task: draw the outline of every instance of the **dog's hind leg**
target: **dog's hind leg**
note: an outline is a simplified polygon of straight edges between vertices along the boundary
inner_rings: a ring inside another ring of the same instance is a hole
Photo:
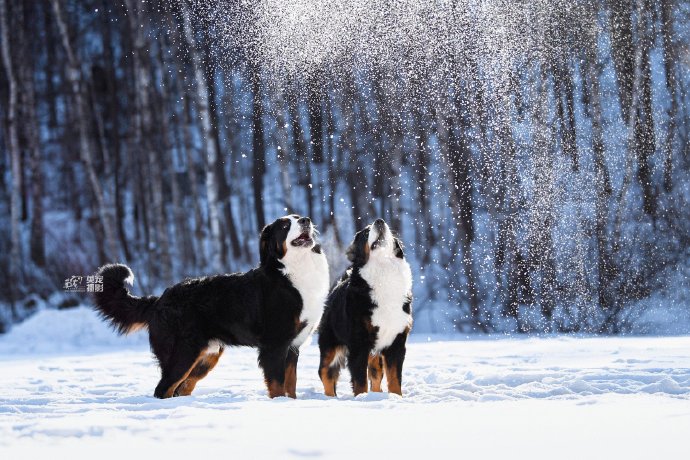
[[[217,350],[217,352],[210,352],[207,350],[204,351],[185,380],[178,386],[174,392],[174,396],[184,396],[191,395],[198,381],[206,377],[211,370],[215,367],[218,362],[220,357],[224,351],[224,347],[220,346]]]
[[[297,377],[296,372],[299,355],[299,350],[295,348],[289,347],[287,354],[286,364],[285,379],[285,390],[288,397],[295,399],[296,397],[296,381]]]
[[[373,392],[381,392],[381,384],[383,376],[383,357],[379,354],[374,355],[370,355],[368,361],[368,375],[370,383],[370,390]]]
[[[338,348],[321,348],[319,371],[319,375],[324,387],[325,396],[336,397],[336,388],[341,366],[341,356],[343,352]]]
[[[350,348],[350,352],[348,358],[348,366],[351,376],[351,381],[353,392],[356,397],[359,394],[368,392],[367,377],[368,357],[369,351],[365,349],[354,349]]]
[[[264,373],[264,378],[270,398],[281,396],[285,396],[286,392],[285,387],[286,363],[288,351],[288,345],[283,347],[267,348],[259,348],[258,362]]]
[[[174,347],[173,352],[166,364],[161,362],[162,370],[162,376],[154,392],[155,397],[163,399],[172,397],[178,387],[188,376],[201,358],[201,349],[196,349],[186,345],[179,347]]]

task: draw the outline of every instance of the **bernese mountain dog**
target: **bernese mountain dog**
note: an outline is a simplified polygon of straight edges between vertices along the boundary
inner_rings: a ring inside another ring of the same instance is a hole
[[[205,377],[217,363],[226,345],[258,347],[258,359],[270,397],[285,396],[296,398],[296,369],[300,348],[318,324],[322,314],[329,287],[328,265],[325,256],[314,239],[315,231],[310,218],[290,215],[278,219],[263,229],[260,236],[260,266],[245,273],[225,274],[186,280],[167,289],[160,296],[136,297],[131,295],[124,284],[133,282],[133,273],[126,265],[114,264],[102,266],[97,273],[103,277],[103,292],[95,293],[95,304],[102,317],[107,320],[122,334],[144,327],[148,327],[150,346],[161,368],[161,378],[153,393],[155,397],[166,398],[191,394],[199,380]]]
[[[412,301],[412,279],[410,266],[405,259],[401,241],[392,234],[387,224],[380,218],[373,223],[357,233],[347,252],[351,265],[329,294],[319,328],[318,342],[320,350],[319,374],[327,396],[336,396],[336,385],[341,367],[347,363],[351,376],[352,389],[355,395],[367,392],[367,372],[372,391],[380,392],[384,369],[389,392],[401,394],[402,369],[406,351],[406,340],[412,325],[411,305]]]

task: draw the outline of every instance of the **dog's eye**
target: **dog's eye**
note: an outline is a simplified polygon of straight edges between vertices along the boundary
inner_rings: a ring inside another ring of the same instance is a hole
[[[291,225],[289,224],[291,223],[288,222],[284,223],[282,227],[286,229],[287,228]]]

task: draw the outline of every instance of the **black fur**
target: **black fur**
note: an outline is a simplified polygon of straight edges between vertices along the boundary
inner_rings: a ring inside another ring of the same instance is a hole
[[[302,304],[301,296],[287,277],[278,270],[283,267],[280,259],[284,254],[285,240],[290,228],[290,219],[279,219],[262,229],[260,240],[260,266],[245,273],[227,274],[186,280],[165,290],[160,297],[137,298],[129,294],[123,281],[131,273],[125,265],[107,265],[98,270],[104,281],[104,292],[96,295],[96,308],[123,334],[140,322],[148,326],[150,345],[161,367],[162,377],[153,394],[160,398],[172,396],[187,376],[197,374],[194,365],[203,366],[203,353],[213,339],[229,345],[258,347],[258,362],[263,371],[271,397],[281,395],[273,393],[284,384],[286,361],[291,343],[304,326],[299,320]]]
[[[94,293],[100,315],[106,320],[121,334],[127,333],[138,327],[143,327],[148,323],[152,307],[159,298],[155,296],[143,297],[137,297],[130,295],[125,285],[125,278],[133,279],[132,271],[126,266],[118,264],[109,264],[100,268],[98,274],[103,277],[103,291]]]
[[[337,379],[341,363],[327,362],[334,350],[344,350],[347,355],[347,365],[351,375],[351,384],[355,394],[367,389],[367,363],[376,343],[378,328],[371,325],[372,312],[378,307],[371,297],[371,288],[360,274],[360,269],[367,264],[372,249],[368,245],[370,226],[356,233],[346,253],[351,264],[333,288],[328,296],[325,310],[320,323],[318,340],[321,358],[319,373],[323,381],[323,375]],[[398,335],[392,344],[381,352],[387,365],[398,374],[398,383],[400,381],[406,346],[407,330]],[[404,258],[401,240],[394,236],[395,252],[396,257]],[[400,307],[407,313],[411,312],[411,298]],[[376,373],[377,369],[370,369],[370,373]],[[335,396],[335,385],[332,390]],[[374,379],[378,376],[370,374]]]

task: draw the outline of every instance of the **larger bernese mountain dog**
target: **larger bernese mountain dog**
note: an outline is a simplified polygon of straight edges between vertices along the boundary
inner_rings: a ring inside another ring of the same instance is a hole
[[[124,284],[133,282],[133,275],[128,266],[117,264],[103,266],[97,273],[103,277],[103,291],[95,294],[96,309],[122,334],[144,327],[148,328],[151,349],[158,361],[162,376],[153,394],[160,399],[191,394],[198,381],[206,376],[217,363],[226,345],[258,347],[258,364],[262,369],[270,398],[285,395],[296,398],[296,369],[300,347],[319,323],[328,293],[329,279],[326,257],[314,239],[314,228],[310,218],[290,215],[278,219],[263,229],[260,236],[260,266],[245,273],[225,274],[186,280],[167,289],[160,296],[136,297],[131,295]]]
[[[382,379],[385,370],[388,391],[402,395],[401,387],[403,363],[405,358],[407,337],[412,325],[411,307],[412,299],[412,280],[410,267],[405,259],[401,241],[392,234],[387,224],[380,218],[373,223],[357,233],[347,252],[351,264],[329,295],[319,329],[320,364],[319,373],[326,396],[336,396],[336,385],[340,370],[346,362],[350,372],[352,388],[355,395],[367,392],[367,373],[372,391],[380,392]]]

